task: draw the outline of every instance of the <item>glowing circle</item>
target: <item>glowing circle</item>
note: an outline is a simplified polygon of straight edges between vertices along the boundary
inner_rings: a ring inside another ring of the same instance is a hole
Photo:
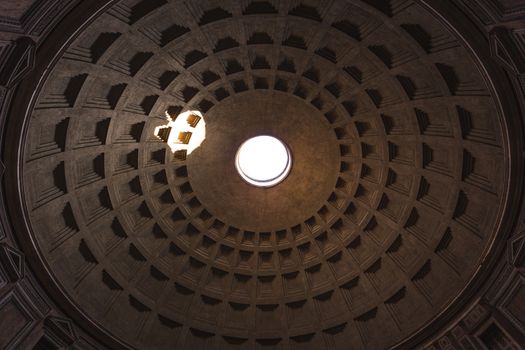
[[[236,168],[242,178],[247,182],[255,186],[262,187],[269,187],[277,185],[284,180],[291,170],[291,155],[289,149],[283,142],[272,136],[263,135],[251,138],[244,142],[240,147],[236,156]]]

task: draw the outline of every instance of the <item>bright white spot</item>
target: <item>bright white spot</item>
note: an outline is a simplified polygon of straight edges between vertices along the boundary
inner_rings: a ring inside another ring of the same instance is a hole
[[[237,153],[236,160],[236,169],[244,180],[253,185],[261,187],[269,187],[277,184],[284,180],[288,174],[291,168],[291,156],[287,147],[279,140],[270,136],[257,136],[246,141],[242,144]]]
[[[171,118],[166,112],[166,117],[168,121],[167,125],[160,126],[156,127],[154,134],[168,144],[174,154],[176,151],[186,151],[186,155],[191,154],[195,149],[199,147],[206,137],[206,128],[204,119],[202,115],[199,111],[192,110],[179,114],[176,118]]]

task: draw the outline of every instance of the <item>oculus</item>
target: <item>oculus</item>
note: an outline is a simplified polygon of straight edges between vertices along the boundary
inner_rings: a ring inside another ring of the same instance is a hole
[[[263,135],[251,138],[247,140],[239,147],[235,160],[236,169],[241,177],[250,184],[259,187],[272,187],[282,182],[287,176],[291,170],[292,158],[288,147],[281,141],[273,136]]]

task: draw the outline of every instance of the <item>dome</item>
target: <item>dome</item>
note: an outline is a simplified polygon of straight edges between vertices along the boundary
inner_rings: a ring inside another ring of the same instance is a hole
[[[126,0],[77,5],[58,26],[37,48],[34,68],[15,91],[9,116],[22,116],[9,124],[7,167],[5,191],[16,202],[7,211],[35,279],[75,326],[104,347],[130,349],[366,349],[417,348],[429,344],[493,284],[508,248],[513,253],[510,264],[519,264],[524,241],[515,238],[522,183],[522,133],[518,102],[507,74],[520,66],[498,31],[492,32],[490,48],[468,22],[457,19],[462,10],[438,2],[353,0],[243,1]],[[476,340],[494,333],[518,347],[521,316],[514,316],[513,332],[498,323],[486,323]],[[522,310],[525,290],[513,286],[518,303],[508,310]],[[277,142],[249,149],[258,140]]]

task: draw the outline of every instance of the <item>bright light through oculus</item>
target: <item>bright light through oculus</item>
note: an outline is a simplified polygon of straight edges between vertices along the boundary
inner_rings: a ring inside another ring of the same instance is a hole
[[[252,138],[244,142],[239,149],[236,156],[236,169],[244,180],[253,185],[260,187],[268,187],[276,185],[285,179],[291,168],[291,156],[289,151],[285,144],[276,138],[264,135]]]

